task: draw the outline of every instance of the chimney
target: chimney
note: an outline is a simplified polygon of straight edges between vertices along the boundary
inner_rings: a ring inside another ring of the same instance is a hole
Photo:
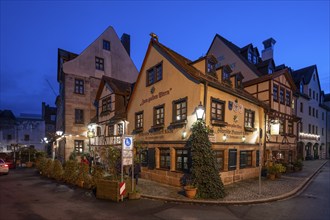
[[[264,50],[262,50],[262,60],[264,61],[269,59],[273,59],[274,47],[274,46],[276,42],[273,38],[270,38],[262,42],[264,46]]]
[[[130,57],[130,35],[129,35],[125,33],[121,36],[121,42],[128,54]]]

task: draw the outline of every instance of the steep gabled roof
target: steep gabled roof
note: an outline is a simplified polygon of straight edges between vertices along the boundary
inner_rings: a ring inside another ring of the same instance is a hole
[[[239,47],[226,39],[220,35],[218,34],[217,33],[213,40],[207,52],[207,54],[208,54],[216,38],[220,39],[240,60],[245,63],[247,67],[251,69],[257,76],[262,76],[263,74],[256,68],[254,64],[248,62],[248,60],[241,54],[243,49],[244,50],[245,50],[249,47],[247,46],[252,46],[252,44],[250,44],[242,48]]]
[[[309,83],[311,79],[315,69],[317,70],[317,69],[316,65],[312,65],[292,72],[292,76],[297,86],[298,85],[299,85],[302,80],[305,85]]]
[[[132,85],[132,84],[106,76],[103,76],[96,95],[96,100],[100,100],[99,99],[102,93],[103,89],[105,85],[108,85],[115,94],[124,95],[129,95],[131,91]]]
[[[150,50],[152,46],[161,54],[171,62],[174,66],[191,80],[197,83],[208,83],[208,85],[218,89],[254,103],[265,108],[267,107],[256,98],[244,90],[240,89],[233,88],[223,85],[215,78],[202,73],[192,65],[194,62],[183,56],[171,49],[158,42],[158,40],[151,38],[140,72],[136,83],[139,83],[142,72],[141,72],[144,67],[146,61]],[[129,102],[128,107],[129,107],[131,102]],[[135,92],[133,89],[133,96]]]
[[[275,70],[275,64],[273,59],[269,59],[264,61],[263,61],[257,64],[256,66],[259,71],[264,75],[267,75],[268,73],[269,64],[270,66],[271,64],[274,68]]]
[[[276,78],[283,74],[286,78],[291,86],[293,92],[295,92],[297,88],[290,74],[288,69],[282,69],[284,70],[280,70],[271,74],[265,75],[255,79],[253,79],[249,81],[243,83],[244,86],[250,86],[259,83],[274,79],[275,78]]]
[[[61,58],[66,62],[71,60],[77,57],[79,55],[62,49],[58,48],[58,58],[57,63],[58,61],[57,68],[57,80],[60,81],[60,72],[62,63],[61,62]]]

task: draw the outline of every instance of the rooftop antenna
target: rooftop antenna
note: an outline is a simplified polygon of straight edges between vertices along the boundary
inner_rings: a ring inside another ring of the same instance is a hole
[[[52,90],[55,96],[56,99],[57,95],[55,91],[48,80],[49,79],[45,79],[48,84]]]

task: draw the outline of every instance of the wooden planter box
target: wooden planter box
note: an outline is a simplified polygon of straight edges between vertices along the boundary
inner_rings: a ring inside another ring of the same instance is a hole
[[[121,197],[119,194],[119,186],[120,182],[119,181],[107,180],[98,180],[97,184],[96,185],[96,198],[101,199],[111,200],[114,201],[119,202]],[[126,198],[128,197],[128,193],[127,192],[131,191],[131,180],[125,180],[126,186],[126,193],[123,195],[125,199]]]

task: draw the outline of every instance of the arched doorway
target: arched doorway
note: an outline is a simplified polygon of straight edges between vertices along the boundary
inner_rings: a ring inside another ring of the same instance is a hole
[[[298,142],[297,145],[297,159],[303,159],[304,157],[303,151],[304,149],[304,143],[302,142]]]
[[[306,144],[305,147],[305,156],[306,154],[305,160],[313,160],[314,158],[312,154],[312,142],[311,144],[310,142]]]
[[[313,147],[313,153],[314,159],[319,159],[319,144],[317,143],[315,143]]]

